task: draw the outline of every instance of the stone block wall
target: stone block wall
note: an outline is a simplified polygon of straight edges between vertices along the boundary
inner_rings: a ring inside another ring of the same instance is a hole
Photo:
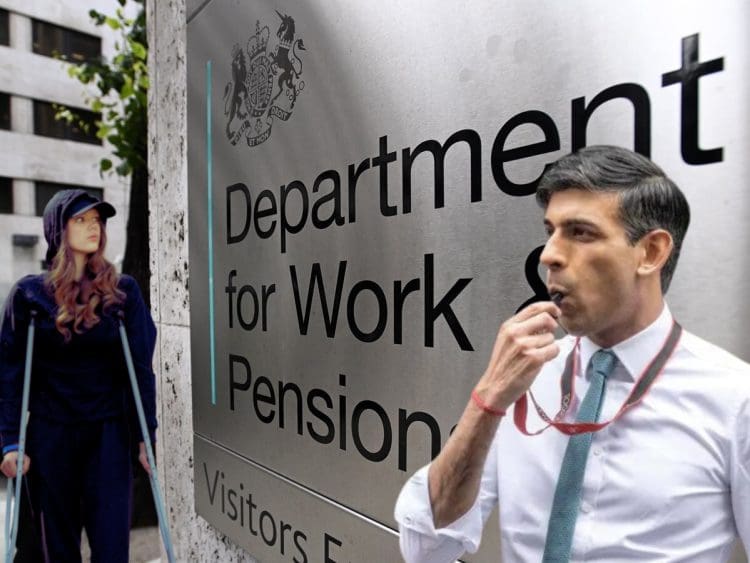
[[[189,281],[188,272],[186,89],[186,15],[185,0],[148,0],[147,5],[151,85],[149,96],[149,168],[151,263],[152,279],[151,294],[152,310],[158,329],[157,354],[155,360],[159,398],[158,413],[160,426],[157,437],[157,462],[177,561],[254,561],[249,555],[195,514],[193,484],[193,432],[190,351]]]

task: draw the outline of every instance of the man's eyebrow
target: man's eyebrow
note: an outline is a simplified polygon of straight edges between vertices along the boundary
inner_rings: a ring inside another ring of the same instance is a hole
[[[568,228],[574,226],[587,226],[592,228],[599,229],[599,225],[595,222],[587,219],[581,218],[570,218],[572,219],[567,219],[561,222],[558,227],[564,228]],[[552,222],[545,217],[544,222],[544,226],[547,228],[553,228],[554,226]]]

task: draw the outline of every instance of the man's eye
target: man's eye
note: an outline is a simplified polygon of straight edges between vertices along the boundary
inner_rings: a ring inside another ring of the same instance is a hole
[[[592,237],[592,233],[588,228],[576,226],[572,228],[572,236],[576,238],[583,238],[587,239]]]

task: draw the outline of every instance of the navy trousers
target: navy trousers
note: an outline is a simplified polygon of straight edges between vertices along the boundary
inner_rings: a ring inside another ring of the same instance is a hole
[[[32,413],[29,421],[27,451],[31,461],[28,477],[29,490],[35,530],[38,540],[33,551],[27,551],[27,545],[19,545],[17,561],[67,562],[80,563],[80,558],[81,530],[85,528],[91,549],[92,563],[127,563],[128,559],[132,484],[131,450],[127,423],[122,419],[114,419],[71,425],[60,424],[37,417]]]

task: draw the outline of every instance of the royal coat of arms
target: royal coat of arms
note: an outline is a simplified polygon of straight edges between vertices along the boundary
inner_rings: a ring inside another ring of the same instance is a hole
[[[276,12],[282,21],[276,33],[278,42],[272,52],[268,51],[270,31],[268,26],[261,27],[257,20],[255,34],[250,37],[244,50],[238,44],[232,49],[231,78],[224,91],[225,113],[227,117],[226,135],[234,146],[244,136],[251,147],[261,144],[270,137],[274,117],[286,122],[290,118],[298,96],[306,85],[300,78],[302,71],[302,63],[298,52],[306,50],[302,38],[295,38],[295,23],[293,17]]]

